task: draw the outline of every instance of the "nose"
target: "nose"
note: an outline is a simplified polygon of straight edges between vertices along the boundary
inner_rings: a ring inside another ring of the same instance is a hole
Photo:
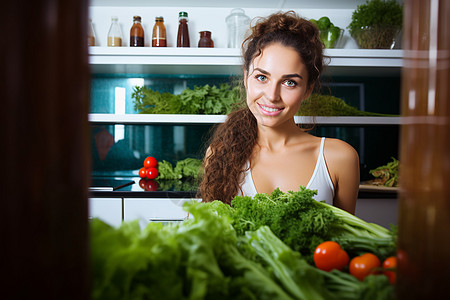
[[[265,98],[271,102],[275,102],[279,100],[280,100],[280,85],[276,82],[270,82],[265,86],[264,93]]]

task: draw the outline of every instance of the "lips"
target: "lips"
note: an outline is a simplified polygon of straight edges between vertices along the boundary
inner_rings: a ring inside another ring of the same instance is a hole
[[[261,112],[266,115],[270,116],[274,116],[279,114],[285,109],[283,108],[279,108],[272,106],[268,106],[257,103],[260,108]]]

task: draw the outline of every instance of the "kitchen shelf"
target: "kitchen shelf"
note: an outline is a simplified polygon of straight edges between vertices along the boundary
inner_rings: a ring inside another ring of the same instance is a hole
[[[188,4],[186,4],[186,0],[174,0],[170,1],[164,0],[154,0],[150,1],[146,0],[130,0],[126,1],[110,0],[91,0],[90,6],[105,6],[128,7],[132,6],[139,7],[182,7],[188,5],[189,7],[220,7],[224,8],[247,7],[254,7],[255,5],[254,1],[250,0],[235,0],[221,1],[199,0],[190,0]],[[365,2],[365,0],[321,0],[317,1],[303,0],[259,0],[257,4],[259,8],[277,8],[281,9],[310,8],[320,8],[324,9],[339,8],[337,9],[353,8]]]
[[[93,114],[89,114],[89,120],[91,123],[104,124],[140,124],[144,125],[149,124],[210,124],[221,123],[225,121],[226,117],[225,115],[200,115],[178,114],[100,114],[97,113]],[[313,123],[320,125],[356,125],[360,126],[369,125],[399,125],[401,121],[401,117],[339,117],[304,117],[296,116],[295,119],[296,123],[308,124]]]
[[[89,47],[91,72],[95,74],[104,73],[149,74],[205,74],[228,75],[242,75],[240,50],[235,48],[159,48],[145,47],[141,48],[121,47]],[[324,54],[330,58],[326,72],[331,75],[367,74],[373,76],[399,73],[402,66],[403,50],[337,49],[326,49]]]

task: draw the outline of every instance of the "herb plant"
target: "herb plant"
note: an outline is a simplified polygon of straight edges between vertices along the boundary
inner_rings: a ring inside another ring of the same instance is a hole
[[[354,37],[361,48],[390,48],[395,37],[395,36],[402,27],[403,17],[403,6],[394,0],[368,0],[365,4],[359,5],[352,15],[352,21],[347,27],[352,37]]]
[[[213,115],[228,114],[235,103],[239,102],[239,87],[232,87],[228,84],[223,84],[218,87],[206,85],[200,87],[196,85],[193,89],[187,88],[178,95],[167,93],[161,93],[150,88],[135,86],[131,97],[134,99],[134,109],[140,113],[147,114],[206,114]]]

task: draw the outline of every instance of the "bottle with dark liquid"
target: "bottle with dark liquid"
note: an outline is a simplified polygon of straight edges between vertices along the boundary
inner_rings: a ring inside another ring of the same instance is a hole
[[[211,32],[209,31],[201,31],[200,34],[200,39],[198,45],[199,49],[201,47],[209,47],[213,48],[214,47],[214,43],[212,39],[211,38]]]
[[[177,47],[190,47],[190,43],[189,36],[187,21],[188,23],[188,13],[186,12],[179,12],[179,23],[177,39]]]
[[[153,28],[152,39],[152,47],[165,47],[167,46],[166,39],[166,29],[164,23],[164,18],[162,17],[156,17],[155,20],[155,24]]]
[[[139,16],[134,16],[133,19],[133,25],[130,31],[130,47],[144,47],[144,32],[143,28],[141,24],[141,17]]]

